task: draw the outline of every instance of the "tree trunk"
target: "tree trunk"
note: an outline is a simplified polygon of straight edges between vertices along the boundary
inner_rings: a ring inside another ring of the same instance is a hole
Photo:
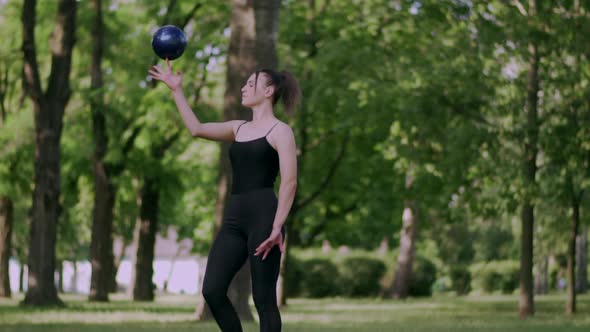
[[[50,46],[52,55],[51,68],[46,91],[42,92],[39,70],[36,56],[35,37],[34,33],[36,22],[36,0],[25,0],[22,13],[24,66],[24,87],[32,102],[35,125],[35,140],[36,150],[34,164],[34,186],[32,198],[31,223],[29,242],[28,272],[28,289],[23,303],[36,306],[62,304],[58,297],[55,285],[55,248],[57,224],[61,208],[59,201],[60,195],[60,143],[64,111],[70,96],[69,79],[72,51],[75,39],[75,21],[77,0],[61,0],[58,5],[58,12]]]
[[[92,5],[95,13],[92,31],[92,40],[93,46],[90,72],[91,76],[91,89],[90,104],[92,116],[93,134],[95,145],[93,164],[95,192],[90,250],[90,259],[92,267],[91,285],[89,297],[89,301],[109,301],[108,295],[111,282],[113,263],[113,241],[112,237],[114,198],[114,189],[103,159],[106,154],[108,146],[108,139],[106,131],[106,122],[102,90],[103,86],[103,78],[101,65],[104,46],[104,27],[101,0],[93,0]]]
[[[575,289],[578,294],[582,294],[588,291],[588,250],[587,231],[585,225],[580,225],[579,233],[576,242],[576,261],[577,265],[575,283]],[[577,54],[575,63],[580,80],[583,80],[583,72],[580,66],[582,62],[580,53]],[[576,34],[581,33],[583,34],[582,24],[582,20],[576,20],[575,29]],[[580,15],[581,7],[581,1],[577,0],[574,3],[574,9],[576,16]],[[586,176],[590,176],[590,154],[587,154],[586,167],[585,165],[586,172]],[[584,194],[582,191],[581,197],[582,199]]]
[[[548,294],[548,285],[549,287],[548,280],[548,263],[549,261],[548,256],[543,256],[537,265],[537,270],[535,276],[535,294]]]
[[[12,229],[13,221],[13,204],[11,199],[7,196],[0,196],[0,297],[11,297],[10,279],[9,270],[9,263],[11,248]]]
[[[26,267],[22,262],[18,262],[20,263],[19,276],[19,292],[22,293],[24,292],[24,275],[25,267]]]
[[[277,60],[276,47],[278,31],[278,17],[280,4],[280,0],[255,0],[251,1],[233,0],[232,7],[231,32],[230,43],[228,51],[228,65],[226,77],[227,84],[224,99],[224,109],[223,114],[224,120],[245,119],[249,118],[250,114],[241,104],[241,87],[247,79],[256,69],[267,68],[273,69],[277,67]],[[222,142],[220,152],[220,166],[217,186],[218,192],[216,207],[214,237],[218,230],[223,221],[229,196],[231,177],[231,167],[228,156],[229,143]],[[251,291],[250,272],[249,265],[247,262],[231,283],[228,295],[242,321],[252,321],[253,317],[248,304]],[[198,319],[207,320],[212,318],[211,312],[201,296],[201,302],[195,311]]]
[[[142,186],[139,210],[139,234],[137,250],[137,258],[135,268],[135,281],[133,291],[133,301],[152,301],[154,298],[153,267],[155,243],[157,228],[157,221],[159,198],[159,187],[156,180],[146,177]]]
[[[402,217],[403,223],[400,236],[400,244],[396,270],[391,293],[394,298],[403,299],[409,295],[410,284],[412,277],[412,271],[414,258],[415,240],[417,231],[416,230],[418,223],[418,211],[416,201],[406,201]]]
[[[135,287],[136,277],[137,272],[136,269],[138,253],[140,232],[141,228],[141,220],[138,215],[136,220],[133,233],[133,237],[131,246],[134,250],[134,251],[131,257],[131,264],[130,279],[129,284],[127,289],[127,293],[129,296],[133,296],[133,292]],[[141,195],[139,189],[140,188],[136,188],[137,202],[138,207],[142,206],[141,205]],[[138,184],[134,183],[134,187]]]
[[[568,314],[574,314],[576,310],[576,242],[580,221],[580,202],[574,197],[572,197],[571,205],[572,209],[572,215],[568,245],[567,262],[567,289],[566,312]]]
[[[576,290],[578,294],[582,294],[587,292],[588,288],[588,248],[587,231],[585,225],[581,225],[580,231],[577,238],[576,255],[577,268],[576,271]]]
[[[71,285],[70,291],[75,293],[77,292],[78,274],[77,262],[75,258],[74,258],[72,262],[73,267],[73,271],[72,276],[70,281]]]
[[[57,262],[58,268],[57,270],[58,274],[58,292],[63,294],[64,292],[64,288],[63,275],[64,277],[63,261],[59,261]]]
[[[523,179],[525,194],[522,204],[521,218],[522,222],[521,239],[520,276],[520,290],[519,313],[520,317],[525,317],[532,316],[534,311],[533,274],[532,275],[533,261],[533,241],[534,219],[534,207],[533,200],[530,193],[535,185],[535,177],[537,169],[536,163],[538,147],[538,101],[539,81],[538,77],[539,57],[537,46],[533,38],[529,45],[529,66],[527,80],[527,88],[525,137],[523,165]],[[531,16],[536,16],[536,0],[530,0],[529,12]]]
[[[114,257],[111,273],[110,280],[109,292],[117,292],[118,288],[116,277],[118,273],[118,270],[123,259],[124,259],[126,248],[127,250],[127,244],[123,241],[122,247],[121,251],[117,254],[117,257]]]

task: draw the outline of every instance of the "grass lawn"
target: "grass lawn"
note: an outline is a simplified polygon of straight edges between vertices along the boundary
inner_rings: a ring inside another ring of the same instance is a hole
[[[327,332],[332,331],[434,331],[438,332],[455,331],[533,331],[537,332],[552,331],[590,331],[590,295],[578,297],[578,314],[569,317],[564,314],[565,297],[561,295],[536,297],[536,314],[533,318],[522,320],[517,317],[518,296],[489,296],[460,298],[439,296],[429,299],[414,299],[402,301],[371,299],[324,299],[320,300],[292,299],[282,313],[285,331]],[[194,322],[193,315],[197,300],[196,296],[160,296],[155,303],[134,303],[121,295],[113,295],[111,303],[87,303],[85,297],[77,295],[61,295],[68,307],[60,309],[36,309],[20,307],[18,303],[23,295],[16,295],[13,300],[0,299],[0,332],[46,331],[51,332],[105,332],[124,331],[128,332],[151,331],[181,332],[196,331],[219,331],[214,322]],[[257,323],[244,323],[245,332],[258,331]]]

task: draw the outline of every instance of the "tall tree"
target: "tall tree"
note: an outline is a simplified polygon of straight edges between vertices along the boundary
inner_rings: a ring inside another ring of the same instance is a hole
[[[9,261],[10,257],[12,232],[13,216],[13,204],[11,199],[7,196],[0,196],[0,297],[11,297],[11,292],[9,274]]]
[[[94,202],[90,252],[90,257],[92,272],[89,299],[93,301],[108,301],[108,296],[111,280],[113,264],[113,240],[112,236],[113,216],[113,209],[115,201],[114,188],[104,160],[108,145],[108,138],[106,130],[106,121],[103,92],[102,60],[104,51],[104,26],[101,0],[93,0],[92,5],[94,12],[94,18],[92,26],[92,55],[90,72],[91,78],[90,105],[92,116],[92,122],[95,147],[93,158],[94,186]]]
[[[391,293],[394,298],[405,298],[409,295],[410,283],[412,276],[412,272],[415,255],[415,244],[419,219],[418,200],[410,198],[404,202],[404,208],[402,218],[402,226],[400,232],[400,236],[399,251],[397,261],[397,266],[392,286]],[[413,167],[410,167],[406,175],[406,182],[405,187],[407,191],[411,191],[414,180]]]
[[[576,262],[578,263],[577,265],[575,282],[576,291],[581,294],[588,292],[588,242],[586,226],[582,225],[577,239]]]
[[[249,118],[249,113],[241,104],[241,88],[247,79],[257,68],[276,68],[278,60],[276,50],[280,0],[257,0],[251,1],[233,0],[232,4],[231,33],[227,59],[226,89],[224,97],[223,120],[244,119]],[[231,166],[228,156],[229,143],[221,142],[219,172],[217,185],[218,191],[215,214],[214,238],[223,222],[231,188]],[[248,303],[251,291],[249,266],[247,262],[234,279],[229,289],[228,294],[238,314],[242,320],[253,320]],[[196,315],[201,319],[211,319],[211,314],[207,305],[199,305]]]
[[[13,161],[9,161],[7,179],[0,179],[0,297],[11,297],[9,266],[9,260],[11,256],[12,249],[12,238],[14,219],[14,206],[13,199],[14,195],[8,187],[12,187],[9,184],[16,173],[16,163]],[[10,66],[8,62],[0,62],[0,130],[6,127],[8,116],[8,98],[14,93],[15,83],[10,74]],[[0,174],[3,178],[5,174]]]
[[[36,0],[25,0],[22,14],[24,66],[24,87],[31,100],[35,123],[35,145],[36,143],[34,186],[32,201],[28,265],[29,269],[28,282],[28,289],[23,303],[36,306],[41,305],[60,304],[55,285],[54,275],[55,267],[55,247],[57,223],[60,212],[60,141],[62,130],[64,112],[71,94],[69,83],[72,55],[75,39],[75,24],[77,0],[61,0],[58,5],[57,16],[50,44],[52,57],[50,74],[45,92],[42,87],[35,43],[36,7]]]
[[[537,13],[537,0],[530,0],[528,9],[529,25],[531,23],[528,50],[527,96],[525,106],[526,119],[524,125],[525,141],[524,139],[522,170],[522,176],[525,194],[521,202],[521,245],[520,268],[520,292],[519,313],[521,317],[525,317],[534,315],[533,266],[533,242],[534,220],[534,202],[531,194],[536,182],[538,144],[539,118],[538,114],[539,68],[540,57],[537,42],[533,36],[532,29]]]

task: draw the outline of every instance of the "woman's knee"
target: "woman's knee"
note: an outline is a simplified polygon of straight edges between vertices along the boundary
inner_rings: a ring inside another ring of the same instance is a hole
[[[213,284],[209,283],[204,283],[202,289],[202,294],[206,302],[210,304],[220,300],[221,299],[225,296],[226,296],[226,292],[221,288],[217,287]]]
[[[266,294],[253,294],[253,300],[256,308],[258,312],[266,312],[278,310],[277,300],[276,295],[271,292],[267,292]]]

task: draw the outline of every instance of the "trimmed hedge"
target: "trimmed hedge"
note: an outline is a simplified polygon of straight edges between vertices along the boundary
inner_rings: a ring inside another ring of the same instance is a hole
[[[471,282],[472,280],[471,273],[467,267],[468,266],[461,265],[455,266],[451,268],[450,272],[451,286],[452,290],[455,291],[457,295],[465,295],[469,293],[471,289]]]
[[[340,277],[341,279],[339,290],[340,290],[340,295],[348,297],[358,297],[377,296],[381,291],[380,281],[386,273],[386,266],[384,262],[376,258],[364,257],[346,257],[339,266]]]
[[[417,256],[414,260],[413,269],[413,273],[412,280],[410,284],[409,295],[412,296],[432,296],[432,286],[436,279],[436,267],[433,262],[422,256]]]
[[[301,295],[305,297],[316,298],[326,297],[338,295],[338,291],[339,278],[338,269],[335,264],[331,262],[328,258],[314,258],[303,261],[301,266],[303,271],[301,282]]]
[[[383,287],[389,288],[390,284],[385,275],[392,276],[391,266],[395,258],[391,256],[381,257],[369,252],[353,252],[345,254],[334,253],[330,254],[324,254],[318,251],[306,250],[291,253],[286,271],[286,279],[285,290],[287,295],[291,297],[302,297],[317,298],[337,296],[346,297],[374,297],[384,293]],[[418,256],[414,263],[414,275],[410,287],[410,296],[430,296],[432,292],[432,285],[436,278],[436,267],[431,261],[423,257]]]
[[[518,287],[519,281],[519,262],[515,260],[504,260],[500,261],[493,261],[481,263],[477,263],[471,266],[472,282],[472,287],[475,289],[480,289],[487,293],[496,292],[501,292],[506,294],[510,294]]]

